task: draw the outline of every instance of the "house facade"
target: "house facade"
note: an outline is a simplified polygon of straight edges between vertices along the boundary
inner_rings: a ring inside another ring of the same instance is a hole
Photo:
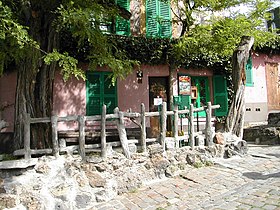
[[[279,53],[274,55],[267,53],[262,53],[256,51],[252,53],[252,63],[250,67],[249,74],[249,78],[247,78],[249,81],[245,90],[245,100],[246,108],[245,121],[247,124],[257,122],[263,122],[267,121],[268,114],[271,112],[279,112],[280,110],[280,57]]]
[[[168,109],[172,110],[173,101],[179,96],[180,100],[179,109],[186,109],[191,102],[196,107],[204,107],[209,100],[214,104],[220,104],[221,108],[216,110],[213,114],[218,117],[226,116],[228,109],[228,99],[227,82],[224,75],[216,75],[212,69],[208,68],[192,69],[194,68],[179,68],[172,71],[168,65],[148,65],[142,64],[139,68],[135,68],[132,73],[123,80],[117,80],[115,85],[112,85],[109,77],[111,70],[105,67],[101,67],[96,69],[90,69],[86,63],[80,66],[86,71],[87,81],[79,80],[73,77],[64,82],[59,72],[55,75],[52,113],[59,116],[76,115],[99,115],[103,104],[106,104],[108,113],[112,113],[116,106],[123,111],[131,110],[136,112],[140,112],[141,103],[145,103],[146,111],[155,111],[159,110],[161,102],[166,101],[169,105]],[[121,18],[117,18],[114,23],[110,22],[105,22],[100,28],[106,33],[115,33],[119,35],[132,36],[144,35],[148,37],[167,38],[176,37],[180,32],[178,25],[172,25],[172,14],[169,1],[151,0],[116,0],[118,5],[130,11],[132,17],[129,21]],[[275,96],[275,90],[279,91],[279,86],[270,87],[270,81],[274,81],[276,77],[266,75],[279,75],[279,68],[280,56],[276,55],[272,58],[264,54],[253,53],[251,61],[248,65],[247,72],[247,85],[245,97],[246,103],[246,112],[245,121],[250,122],[265,121],[269,111],[279,110],[279,95]],[[1,117],[10,124],[3,132],[13,132],[14,108],[15,101],[16,79],[17,73],[14,71],[4,75],[0,79],[0,93]],[[59,130],[72,130],[77,128],[75,123],[59,123]],[[197,117],[204,118],[206,113],[200,112]],[[153,127],[153,121],[149,121],[146,126]],[[136,126],[132,122],[127,122],[127,126]]]

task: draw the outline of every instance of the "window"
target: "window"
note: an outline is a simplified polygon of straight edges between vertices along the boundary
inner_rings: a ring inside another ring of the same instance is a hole
[[[130,20],[127,20],[122,17],[118,16],[115,20],[106,20],[106,18],[104,18],[104,22],[100,24],[100,29],[105,33],[109,33],[107,34],[114,33],[118,35],[130,35]],[[128,11],[130,11],[130,0],[115,0],[115,3],[120,7]]]
[[[127,20],[121,17],[117,17],[116,22],[116,34],[121,35],[130,35],[130,20]],[[121,7],[127,10],[128,11],[130,11],[130,1],[128,0],[116,0],[116,4]]]
[[[86,111],[87,115],[97,115],[101,114],[103,104],[106,104],[107,108],[107,113],[113,113],[115,107],[117,107],[117,87],[112,85],[111,80],[109,76],[110,72],[88,72],[87,74],[86,89]]]
[[[246,86],[253,86],[253,79],[252,64],[252,57],[250,56],[247,62],[246,67]]]
[[[146,29],[147,29],[146,33],[147,37],[159,37],[163,38],[164,37],[168,38],[171,37],[171,21],[170,4],[170,0],[146,0]]]
[[[213,82],[214,98],[214,102],[215,106],[217,104],[221,105],[219,109],[215,109],[215,116],[226,116],[228,111],[228,99],[227,88],[226,79],[224,76],[220,75],[217,75],[213,76]]]

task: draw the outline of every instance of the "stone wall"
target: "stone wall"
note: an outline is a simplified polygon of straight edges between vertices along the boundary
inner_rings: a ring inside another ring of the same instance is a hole
[[[273,145],[280,144],[280,112],[278,113],[270,113],[268,116],[268,124],[266,125],[255,126],[247,128],[244,129],[244,134],[243,139],[249,142],[253,142],[257,144],[262,144]]]
[[[209,165],[213,157],[223,157],[223,145],[216,145],[209,147],[196,147],[195,151],[186,146],[179,149],[164,152],[159,144],[149,145],[147,153],[134,153],[131,159],[125,158],[121,153],[113,152],[111,156],[104,160],[97,155],[93,154],[87,157],[87,161],[83,162],[79,156],[69,154],[63,155],[56,159],[51,156],[44,156],[38,159],[36,166],[25,169],[8,169],[0,171],[0,209],[9,208],[37,210],[42,209],[87,209],[102,201],[109,201],[119,194],[126,192],[132,191],[152,181],[168,177],[178,176],[181,171],[189,169],[189,167]]]

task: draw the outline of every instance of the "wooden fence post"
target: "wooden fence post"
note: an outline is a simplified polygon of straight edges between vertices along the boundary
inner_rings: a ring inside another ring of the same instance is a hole
[[[101,123],[101,157],[105,158],[107,157],[106,142],[106,105],[104,104],[102,108]]]
[[[174,104],[174,137],[176,148],[179,148],[179,144],[178,131],[178,124],[179,120],[178,109],[178,105],[176,104]]]
[[[24,158],[26,159],[30,159],[31,157],[30,140],[30,114],[28,113],[24,113],[23,116],[25,124],[24,127]]]
[[[190,144],[192,151],[194,148],[194,109],[193,104],[190,104]]]
[[[128,141],[126,132],[124,122],[124,113],[119,111],[119,109],[117,106],[114,110],[114,113],[119,115],[119,119],[117,119],[117,127],[119,135],[119,136],[124,153],[127,158],[130,159],[130,154],[128,145]]]
[[[145,106],[143,102],[141,105],[141,140],[140,138],[141,142],[140,143],[142,148],[142,152],[146,152],[146,123],[145,110]]]
[[[209,102],[207,103],[206,116],[206,127],[205,131],[206,139],[206,146],[211,146],[213,143],[212,134],[211,123],[212,111],[211,102]]]
[[[167,116],[167,104],[168,103],[164,102],[162,104],[161,119],[160,117],[161,121],[160,128],[160,140],[163,147],[163,151],[165,151],[165,147],[166,133],[166,128],[167,122],[166,124]]]
[[[60,156],[59,155],[59,151],[58,136],[58,131],[57,127],[58,117],[57,115],[52,115],[54,116],[51,116],[52,133],[52,137],[53,151],[53,155],[56,157]]]
[[[80,154],[81,156],[83,161],[84,161],[86,156],[85,153],[85,117],[83,115],[79,115],[78,117],[79,127],[79,146]]]

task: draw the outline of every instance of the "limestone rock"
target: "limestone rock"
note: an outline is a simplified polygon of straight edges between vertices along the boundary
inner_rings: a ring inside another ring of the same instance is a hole
[[[0,209],[11,208],[15,207],[17,204],[17,197],[16,195],[6,194],[0,194]]]
[[[77,195],[75,200],[76,202],[76,206],[79,208],[77,209],[85,208],[87,207],[91,200],[91,196],[86,194],[80,194],[78,195]]]
[[[225,140],[223,134],[219,132],[217,133],[216,133],[213,140],[215,144],[217,144],[224,145],[225,144]]]
[[[104,187],[106,183],[106,180],[98,173],[100,172],[86,172],[86,175],[89,181],[89,183],[92,188],[97,187]]]

